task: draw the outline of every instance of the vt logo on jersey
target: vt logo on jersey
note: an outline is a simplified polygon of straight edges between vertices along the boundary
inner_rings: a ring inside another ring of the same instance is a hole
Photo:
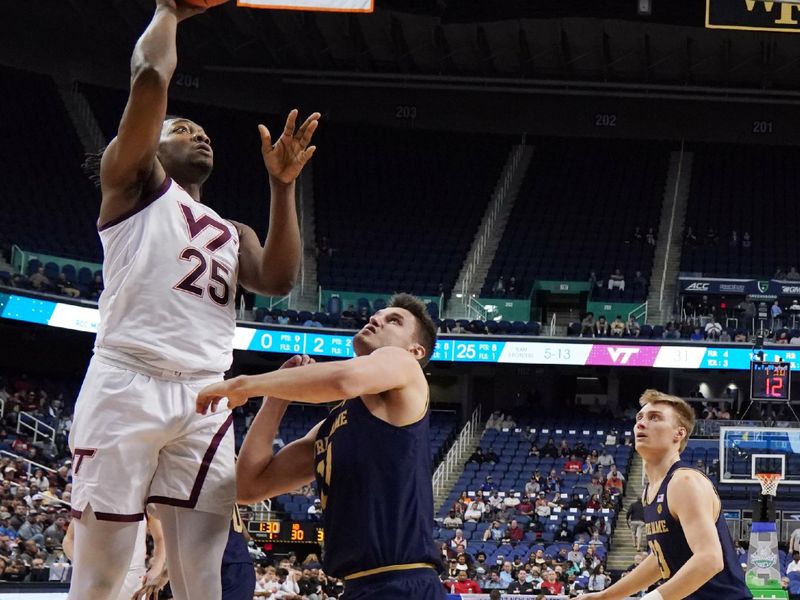
[[[189,232],[190,240],[194,240],[202,231],[209,227],[218,231],[220,233],[205,245],[205,248],[211,252],[216,251],[229,241],[232,237],[230,230],[227,225],[216,220],[207,214],[203,214],[200,219],[196,219],[190,206],[182,203],[178,203],[186,221]]]

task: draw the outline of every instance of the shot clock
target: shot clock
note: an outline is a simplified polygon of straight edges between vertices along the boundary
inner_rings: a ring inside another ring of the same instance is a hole
[[[751,400],[785,402],[789,400],[790,392],[790,362],[768,362],[752,361],[751,366],[751,394]]]
[[[321,525],[317,523],[287,520],[270,520],[268,521],[249,521],[247,529],[251,536],[260,542],[324,544],[324,531]]]

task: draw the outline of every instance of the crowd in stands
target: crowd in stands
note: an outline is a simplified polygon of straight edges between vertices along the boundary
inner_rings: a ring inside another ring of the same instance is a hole
[[[518,428],[513,417],[496,412],[490,416],[483,442],[495,441],[504,445],[504,450],[498,453],[492,445],[479,446],[468,459],[464,477],[470,478],[472,489],[466,489],[451,503],[446,503],[440,516],[437,537],[448,569],[442,574],[443,586],[454,593],[501,590],[511,593],[546,593],[575,595],[580,590],[599,591],[610,585],[611,579],[605,568],[605,556],[625,485],[625,475],[617,466],[617,457],[627,466],[631,449],[629,436],[624,439],[613,430],[581,440],[574,431],[525,430]],[[517,477],[515,467],[523,468],[535,464],[524,484]],[[509,471],[496,478],[490,473],[510,460]],[[486,471],[491,472],[478,481],[477,474]]]
[[[63,296],[74,299],[80,298],[86,300],[97,301],[104,288],[102,272],[98,271],[92,272],[89,268],[85,267],[78,269],[73,265],[68,263],[61,268],[53,262],[49,262],[43,265],[37,260],[30,260],[27,274],[19,271],[7,261],[4,250],[0,249],[0,285],[38,292]]]

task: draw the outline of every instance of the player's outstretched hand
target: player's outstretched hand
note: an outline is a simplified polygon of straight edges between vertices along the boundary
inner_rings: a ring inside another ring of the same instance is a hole
[[[262,142],[262,154],[269,176],[283,184],[290,184],[295,180],[314,153],[316,146],[309,146],[312,137],[317,127],[321,114],[316,112],[311,114],[295,132],[298,109],[293,109],[288,115],[284,130],[277,142],[273,143],[271,135],[267,127],[263,125],[258,126]]]
[[[158,600],[159,592],[165,587],[169,580],[166,565],[162,568],[158,568],[156,573],[153,568],[149,569],[143,579],[141,587],[132,595],[131,600]]]
[[[200,414],[207,414],[209,407],[211,412],[215,412],[221,400],[226,397],[228,401],[228,408],[232,409],[244,405],[250,397],[259,396],[259,392],[252,384],[254,377],[244,376],[239,376],[231,379],[212,384],[202,389],[198,394],[196,402],[196,412]],[[279,369],[298,367],[312,364],[315,360],[306,355],[295,355],[286,361]]]

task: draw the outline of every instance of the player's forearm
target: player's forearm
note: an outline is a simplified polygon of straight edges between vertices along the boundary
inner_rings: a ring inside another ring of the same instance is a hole
[[[664,600],[680,600],[692,594],[723,569],[724,565],[721,553],[717,555],[706,553],[697,553],[692,556],[669,580],[657,588]]]
[[[293,369],[284,369],[254,376],[239,376],[226,382],[232,391],[252,397],[261,396],[270,396],[276,398],[290,398],[294,401],[308,403],[322,403],[345,399],[344,372],[345,361],[309,365]]]
[[[265,276],[264,285],[273,290],[276,295],[288,294],[294,287],[300,267],[301,255],[301,240],[295,202],[295,182],[285,184],[270,177],[270,188],[271,192],[269,228],[261,258],[261,271]]]
[[[262,405],[250,427],[241,448],[236,465],[237,482],[249,482],[261,476],[272,461],[274,456],[273,447],[280,423],[288,406],[287,402],[266,397],[263,401]]]
[[[661,577],[660,571],[655,557],[652,553],[638,566],[630,573],[602,592],[598,592],[598,596],[604,600],[620,600],[638,593],[646,589],[658,581]]]
[[[131,77],[133,82],[141,73],[154,71],[167,80],[171,79],[177,64],[176,34],[178,19],[175,10],[166,6],[159,6],[146,30],[138,40],[133,53],[131,63]]]

